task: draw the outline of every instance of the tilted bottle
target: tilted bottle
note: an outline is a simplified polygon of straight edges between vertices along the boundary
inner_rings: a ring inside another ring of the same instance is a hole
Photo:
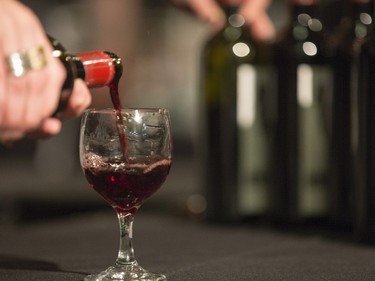
[[[355,169],[356,173],[355,180],[355,217],[354,221],[356,238],[361,241],[375,243],[375,150],[375,116],[374,112],[375,104],[375,81],[374,77],[375,71],[375,27],[373,23],[366,37],[361,49],[358,77],[359,84],[357,110],[357,123],[358,129],[357,133],[358,141],[355,151]],[[372,16],[375,17],[375,8]]]
[[[122,74],[122,63],[120,58],[113,53],[105,51],[94,51],[71,54],[67,52],[63,46],[55,39],[49,36],[50,41],[54,49],[53,56],[59,58],[63,64],[67,72],[67,76],[63,86],[62,92],[59,105],[57,111],[58,112],[64,109],[69,98],[74,84],[74,79],[79,78],[85,81],[86,85],[90,88],[109,86],[111,83],[118,82]]]
[[[360,50],[372,21],[372,5],[371,0],[350,0],[347,7],[347,11],[341,19],[340,23],[334,31],[328,38],[327,45],[335,54],[333,63],[334,69],[333,123],[332,132],[332,152],[330,200],[329,216],[331,225],[338,227],[342,230],[351,230],[353,226],[354,210],[355,199],[354,198],[355,185],[354,178],[354,156],[356,148],[358,145],[357,126],[355,125],[358,121],[357,107],[358,103],[358,71]]]
[[[275,76],[272,58],[272,51],[269,44],[259,44],[251,38],[247,23],[237,10],[242,0],[224,0],[219,1],[227,16],[227,25],[212,37],[205,46],[203,52],[202,80],[203,104],[204,133],[206,137],[205,156],[205,186],[207,201],[207,218],[224,221],[260,217],[267,212],[269,204],[268,197],[270,189],[272,157],[273,127],[275,114],[273,105],[276,97],[276,84],[274,80]]]
[[[330,160],[330,146],[332,111],[333,76],[330,59],[326,56],[323,41],[324,26],[319,17],[319,0],[289,0],[289,5],[291,9],[291,20],[287,32],[277,46],[277,61],[279,80],[278,92],[277,161],[277,184],[273,193],[272,210],[274,219],[296,223],[303,223],[323,219],[327,216]]]

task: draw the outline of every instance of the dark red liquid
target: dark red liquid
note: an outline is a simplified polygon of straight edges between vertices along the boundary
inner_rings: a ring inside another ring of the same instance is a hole
[[[121,117],[121,107],[122,109],[120,97],[118,89],[118,81],[113,81],[109,86],[112,103],[117,114],[118,113]]]
[[[83,164],[83,169],[86,177],[91,187],[103,197],[118,213],[125,212],[135,214],[144,201],[157,191],[165,181],[169,172],[172,161],[158,158],[148,158],[143,160],[137,159],[133,161],[127,157],[127,146],[126,137],[121,110],[122,109],[120,97],[118,89],[119,79],[115,79],[109,86],[111,98],[116,114],[116,125],[119,137],[119,141],[123,152],[123,158],[118,160],[118,162],[107,162],[109,161],[93,154],[87,154]]]
[[[129,212],[134,214],[144,201],[157,191],[165,181],[170,169],[171,164],[171,160],[148,159],[142,163],[138,158],[137,163],[108,163],[97,156],[88,154],[86,158],[83,167],[85,175],[91,187],[103,197],[111,206],[115,208],[117,212]]]
[[[116,125],[119,137],[119,140],[123,155],[125,162],[127,158],[127,151],[126,146],[127,148],[126,141],[126,137],[123,122],[121,111],[122,107],[119,93],[118,88],[119,81],[117,80],[116,80],[109,85],[109,86],[112,103],[114,107],[116,114]]]

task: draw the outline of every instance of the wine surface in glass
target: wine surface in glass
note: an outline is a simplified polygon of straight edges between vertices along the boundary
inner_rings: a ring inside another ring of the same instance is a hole
[[[143,203],[147,199],[159,189],[166,179],[170,169],[171,164],[171,160],[161,159],[159,157],[149,158],[145,158],[143,162],[138,159],[133,164],[130,158],[126,164],[121,160],[112,163],[94,154],[88,154],[85,159],[83,165],[83,169],[86,177],[91,187],[97,192],[118,212],[128,212],[134,214]]]

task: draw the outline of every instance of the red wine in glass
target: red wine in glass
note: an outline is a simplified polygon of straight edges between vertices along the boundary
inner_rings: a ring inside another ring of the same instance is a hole
[[[143,161],[131,162],[124,163],[122,160],[115,162],[102,161],[97,155],[92,154],[88,154],[83,165],[83,169],[86,177],[91,187],[97,192],[118,212],[126,212],[135,214],[138,209],[144,202],[148,198],[159,189],[166,179],[170,169],[171,164],[171,160],[161,159],[157,157],[153,158],[148,158]]]
[[[122,69],[120,60],[115,60],[116,70],[116,76],[109,85],[110,93],[114,111],[110,109],[97,110],[93,109],[85,111],[81,124],[80,145],[80,158],[83,171],[91,187],[103,197],[117,212],[120,228],[120,245],[118,256],[114,265],[99,273],[86,276],[85,281],[111,280],[116,281],[137,281],[141,280],[156,281],[166,280],[165,275],[150,272],[139,266],[135,258],[132,242],[132,228],[135,214],[140,206],[159,189],[166,179],[170,169],[171,163],[172,144],[170,128],[169,112],[165,109],[122,109],[118,87]]]
[[[166,109],[157,108],[153,109],[123,109],[115,112],[111,109],[96,110],[92,109],[85,111],[81,125],[80,144],[80,158],[83,171],[91,187],[103,197],[117,212],[120,228],[120,245],[116,263],[100,273],[86,276],[85,281],[109,280],[114,281],[135,281],[146,280],[159,281],[166,280],[165,275],[151,272],[139,266],[135,258],[132,242],[132,229],[134,218],[140,206],[161,187],[168,175],[172,161],[172,143],[169,113]],[[123,133],[122,145],[126,144],[126,160],[123,156],[123,150],[118,140],[119,136],[118,130]],[[121,114],[121,119],[116,117]]]

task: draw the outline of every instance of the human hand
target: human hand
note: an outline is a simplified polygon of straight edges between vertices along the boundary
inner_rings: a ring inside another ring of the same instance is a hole
[[[66,72],[61,62],[52,56],[52,47],[39,20],[31,10],[20,2],[13,0],[0,0],[0,142],[10,142],[20,139],[29,134],[39,137],[45,137],[57,134],[61,128],[61,120],[50,117],[56,109],[58,104],[62,86],[66,77]],[[73,92],[66,109],[61,115],[64,119],[79,116],[92,100],[88,89],[82,80],[76,80]],[[37,55],[34,59],[40,64],[32,69],[25,68],[25,73],[10,72],[8,62],[10,54],[22,54],[31,53],[31,50],[38,50]]]
[[[254,38],[260,41],[270,41],[274,39],[275,35],[275,29],[273,24],[267,13],[267,10],[270,4],[270,0],[244,0],[239,11],[243,16],[245,20],[251,27],[251,31]]]
[[[240,8],[239,13],[243,15],[247,24],[251,26],[250,31],[255,40],[262,41],[269,41],[275,38],[275,29],[267,13],[267,9],[270,4],[270,0],[243,0]],[[225,15],[215,0],[171,0],[179,6],[186,7],[190,9],[201,19],[208,22],[216,29],[222,28],[225,23]]]

